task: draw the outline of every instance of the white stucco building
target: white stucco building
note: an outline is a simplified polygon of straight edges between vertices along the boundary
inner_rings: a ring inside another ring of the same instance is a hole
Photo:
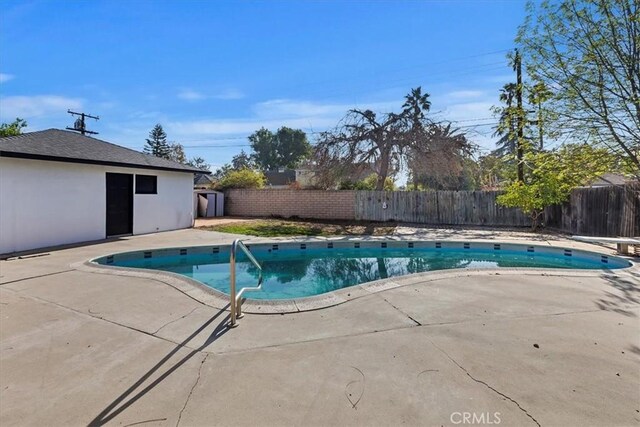
[[[140,234],[191,227],[193,223],[193,173],[202,171],[188,166],[135,151],[94,138],[67,131],[52,129],[12,137],[0,138],[0,255],[51,246],[97,240],[117,235]]]

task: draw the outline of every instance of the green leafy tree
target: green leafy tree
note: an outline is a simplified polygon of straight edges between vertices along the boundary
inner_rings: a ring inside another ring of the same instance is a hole
[[[508,157],[498,156],[495,152],[478,158],[478,184],[481,190],[495,190],[502,187],[505,183],[509,183],[516,178],[516,173],[514,157]]]
[[[254,165],[253,159],[242,149],[241,152],[233,157],[231,163],[232,167],[237,170],[244,169],[253,169]]]
[[[144,152],[155,156],[167,159],[171,159],[171,147],[167,140],[167,136],[163,128],[160,124],[156,124],[149,134],[149,138],[146,139],[146,144],[144,148]]]
[[[246,169],[255,170],[255,164],[250,156],[242,150],[239,154],[233,157],[231,163],[227,163],[218,168],[214,174],[214,177],[219,180],[226,176],[233,171],[240,171]]]
[[[276,133],[277,147],[277,151],[280,164],[279,167],[283,167],[291,169],[299,165],[301,161],[305,160],[310,156],[312,149],[310,144],[307,139],[306,133],[299,129],[294,129],[286,127],[280,127]]]
[[[532,81],[554,89],[547,102],[548,110],[554,113],[548,124],[558,134],[572,140],[597,144],[609,148],[624,161],[636,176],[640,175],[640,3],[636,0],[556,0],[558,1],[529,2],[527,18],[519,30],[517,42],[521,45],[527,71]]]
[[[552,113],[547,110],[545,104],[551,97],[553,94],[544,82],[537,82],[530,88],[528,88],[528,101],[535,109],[536,118],[534,123],[536,126],[538,144],[537,145],[538,150],[544,150],[544,138],[546,131],[546,127],[545,125],[548,119],[550,119]]]
[[[565,202],[569,198],[571,190],[576,187],[587,184],[595,178],[613,169],[616,159],[605,149],[595,148],[587,144],[580,145],[567,145],[553,151],[527,152],[523,158],[529,166],[529,173],[524,183],[516,179],[505,189],[505,193],[498,197],[498,204],[509,207],[518,207],[532,218],[532,227],[537,229],[545,207]]]
[[[263,170],[270,170],[277,169],[280,163],[278,159],[277,148],[277,143],[275,139],[275,135],[269,130],[265,128],[261,128],[248,137],[253,151],[253,157],[256,164]]]
[[[240,189],[263,188],[266,183],[266,179],[263,173],[249,169],[243,169],[239,170],[229,170],[218,182],[215,188],[222,190],[236,188]]]
[[[496,156],[501,157],[509,155],[515,156],[517,143],[517,130],[518,110],[515,104],[517,84],[513,83],[507,83],[501,88],[499,98],[502,104],[501,106],[493,106],[492,111],[498,118],[498,124],[493,135],[501,137],[496,143],[497,149],[493,152]]]
[[[24,119],[16,118],[14,122],[8,123],[2,123],[0,126],[0,137],[6,137],[19,135],[22,133],[22,129],[26,127],[28,123]]]
[[[225,176],[231,171],[234,170],[231,164],[227,163],[218,168],[213,175],[216,179],[220,180],[221,179]]]
[[[276,170],[280,168],[294,168],[311,154],[311,146],[307,139],[306,134],[302,130],[285,127],[281,127],[275,134],[269,130],[262,128],[250,135],[249,138],[253,152],[252,158],[259,169],[263,170]]]
[[[368,177],[361,181],[352,182],[347,180],[340,183],[339,188],[341,190],[375,190],[377,182],[377,174],[372,174],[368,176]],[[396,190],[396,187],[394,181],[391,177],[387,177],[383,189],[385,191],[392,191]]]

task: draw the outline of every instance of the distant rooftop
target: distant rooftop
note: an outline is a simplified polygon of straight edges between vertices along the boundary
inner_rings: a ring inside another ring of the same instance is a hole
[[[98,139],[69,131],[54,129],[25,133],[20,135],[0,138],[0,156],[62,162],[93,164],[161,170],[198,173],[208,172],[183,164],[143,153]]]
[[[627,178],[623,175],[614,173],[605,173],[600,177],[593,181],[590,185],[592,187],[596,187],[618,185],[623,185],[632,180]]]
[[[288,185],[296,181],[296,171],[292,169],[286,169],[281,171],[276,170],[272,171],[265,171],[264,174],[267,181],[267,185],[274,186],[281,186]]]

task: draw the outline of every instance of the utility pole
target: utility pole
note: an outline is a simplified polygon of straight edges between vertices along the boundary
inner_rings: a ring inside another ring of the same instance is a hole
[[[523,90],[522,77],[521,57],[517,48],[516,48],[514,59],[514,65],[517,77],[516,97],[517,101],[517,109],[518,113],[517,120],[517,142],[516,146],[517,164],[517,180],[524,183],[524,168],[523,159],[524,151],[523,147],[524,133],[524,121],[523,98],[522,94]]]
[[[80,113],[69,110],[68,109],[68,113],[74,116],[79,116],[74,123],[73,128],[67,126],[66,129],[74,131],[79,132],[83,135],[88,134],[98,134],[98,132],[92,131],[86,129],[85,120],[86,117],[94,119],[99,121],[99,116],[94,116],[84,113]]]

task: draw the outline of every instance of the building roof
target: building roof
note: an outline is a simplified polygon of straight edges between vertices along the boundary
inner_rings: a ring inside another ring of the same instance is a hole
[[[288,185],[296,181],[296,174],[295,170],[288,169],[283,171],[265,171],[264,174],[267,181],[267,185],[275,186],[279,186]]]
[[[143,153],[98,139],[74,132],[54,129],[25,133],[20,135],[0,138],[0,156],[8,157],[76,163],[95,164],[114,166],[197,173],[208,172],[183,164]]]
[[[196,173],[194,176],[194,185],[198,186],[199,185],[206,186],[214,183],[216,181],[215,180],[212,175],[204,173]]]
[[[605,173],[600,177],[593,181],[590,185],[592,187],[604,186],[623,185],[630,181],[624,175],[613,173]]]

